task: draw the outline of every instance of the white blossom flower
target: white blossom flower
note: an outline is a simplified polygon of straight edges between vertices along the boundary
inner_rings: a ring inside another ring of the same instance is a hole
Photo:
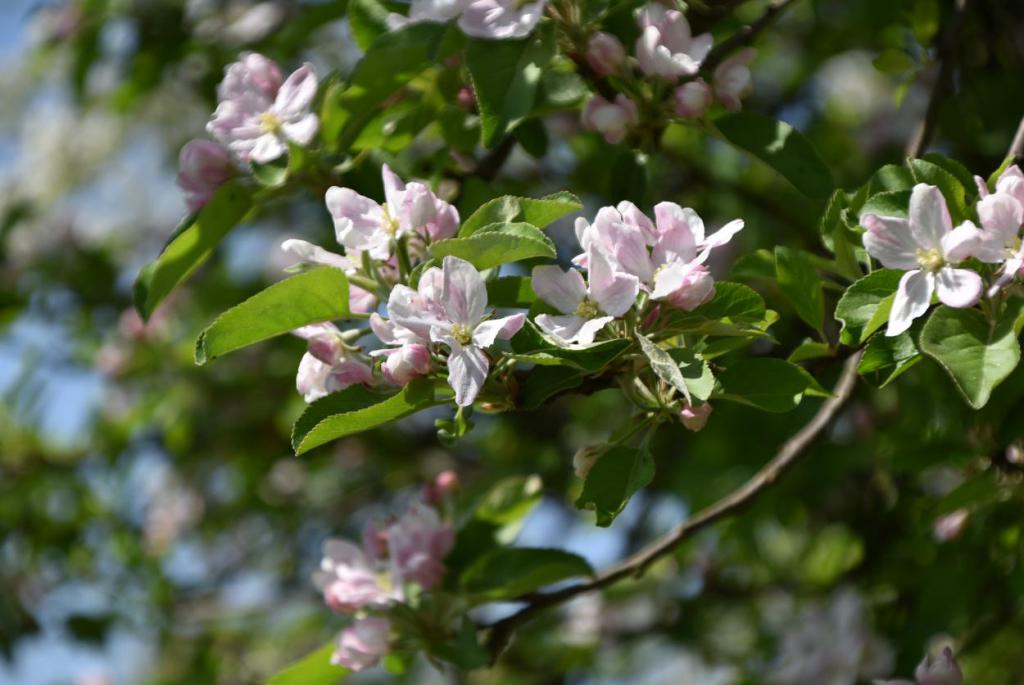
[[[622,142],[629,130],[639,123],[639,113],[636,105],[631,99],[620,93],[610,102],[600,95],[593,96],[587,101],[581,116],[585,128],[601,133],[608,144],[616,144]]]
[[[191,140],[183,146],[179,156],[179,172],[176,180],[178,185],[183,191],[189,211],[194,212],[202,208],[211,198],[216,190],[234,175],[234,168],[228,150],[215,142],[204,140]]]
[[[372,558],[362,549],[350,542],[343,540],[332,539],[325,542],[320,568],[313,576],[314,585],[321,591],[328,607],[339,613],[353,613],[369,608],[383,608],[401,597],[401,589],[399,585],[386,586]]]
[[[731,112],[739,111],[742,107],[742,99],[752,92],[752,78],[749,66],[756,56],[756,50],[752,48],[745,48],[722,62],[715,70],[712,79],[712,85],[716,98]]]
[[[693,37],[688,21],[683,13],[651,2],[639,14],[639,22],[642,32],[636,43],[636,55],[640,68],[645,74],[671,80],[684,76],[696,74],[711,48],[713,41],[711,34],[706,33]]]
[[[543,15],[548,0],[537,0],[532,2],[519,0],[470,0],[463,11],[458,23],[463,32],[472,37],[488,39],[509,39],[524,38],[532,32]]]
[[[983,262],[1001,265],[999,277],[989,292],[990,297],[1012,280],[1024,269],[1024,250],[1020,236],[1021,227],[1024,222],[1024,179],[1020,175],[1020,170],[1015,166],[1008,169],[999,179],[996,192],[984,195],[977,205],[978,216],[983,229],[980,235],[980,242],[973,255]]]
[[[296,378],[296,388],[303,396],[306,402],[312,402],[329,394],[360,383],[369,384],[373,381],[372,369],[364,362],[347,352],[342,344],[341,333],[332,323],[320,323],[305,326],[295,330],[294,334],[308,340],[308,350],[300,361]]]
[[[390,623],[388,619],[377,617],[364,617],[356,620],[341,633],[335,650],[331,657],[331,663],[358,672],[377,665],[390,649]]]

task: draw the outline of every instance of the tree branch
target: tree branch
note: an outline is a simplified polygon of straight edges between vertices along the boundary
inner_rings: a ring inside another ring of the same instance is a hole
[[[1012,142],[1007,152],[1007,157],[1013,157],[1015,163],[1021,160],[1021,157],[1024,156],[1024,117],[1022,117]]]
[[[494,660],[504,648],[513,631],[546,609],[560,604],[578,595],[602,588],[628,577],[642,575],[653,562],[668,554],[685,540],[718,521],[737,513],[748,506],[763,492],[767,490],[796,464],[805,451],[831,422],[851,396],[857,379],[857,368],[863,352],[857,351],[847,358],[832,397],[826,400],[808,423],[784,443],[771,461],[740,487],[680,524],[670,532],[615,565],[598,573],[592,580],[546,593],[532,594],[525,608],[491,625],[487,646]]]

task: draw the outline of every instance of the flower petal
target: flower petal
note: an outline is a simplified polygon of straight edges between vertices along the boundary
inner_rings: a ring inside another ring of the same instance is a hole
[[[486,285],[476,268],[468,262],[457,257],[447,256],[443,260],[442,269],[444,277],[441,296],[441,305],[450,322],[474,327],[483,318],[487,304]]]
[[[564,273],[560,267],[552,265],[534,266],[531,280],[533,289],[540,299],[565,314],[573,313],[579,304],[586,296],[586,285],[581,274],[573,268]]]
[[[929,272],[918,270],[912,270],[904,274],[899,283],[891,309],[886,334],[888,336],[896,336],[907,330],[915,319],[922,315],[929,308],[934,288],[934,276]]]
[[[590,268],[588,273],[589,291],[592,300],[597,304],[601,311],[614,317],[622,316],[633,306],[639,293],[640,283],[636,276],[613,271],[612,265],[605,255],[598,249],[591,249],[589,258]]]
[[[490,347],[496,339],[511,339],[521,328],[525,321],[525,314],[519,313],[510,316],[484,321],[477,325],[473,332],[472,338],[475,345],[484,348]]]
[[[317,76],[311,64],[306,63],[290,75],[281,86],[276,96],[273,111],[283,119],[288,120],[299,118],[307,114],[316,95],[318,84]]]
[[[726,244],[731,241],[732,237],[742,230],[745,224],[742,219],[736,219],[731,221],[714,233],[710,235],[700,244],[701,254],[698,258],[702,263],[711,250]]]
[[[986,237],[983,233],[973,222],[966,221],[944,236],[941,241],[943,255],[948,262],[958,262],[976,255],[979,250],[985,245]]]
[[[301,263],[314,264],[334,267],[346,271],[352,268],[350,261],[344,256],[328,251],[307,241],[296,239],[287,239],[281,245],[281,249],[299,259]]]
[[[290,122],[286,122],[282,124],[282,132],[287,139],[293,142],[304,146],[310,144],[315,136],[319,126],[319,120],[317,115],[311,113]]]
[[[978,203],[977,208],[979,219],[982,226],[986,231],[998,235],[1004,245],[1011,243],[1016,237],[1024,221],[1024,209],[1018,201],[1009,195],[997,192],[984,198]]]
[[[556,315],[540,314],[535,317],[534,321],[539,329],[557,344],[566,348],[574,343],[578,338],[581,329],[589,320],[573,314],[567,315]]]
[[[925,184],[916,184],[912,190],[909,207],[909,223],[911,234],[919,247],[926,249],[940,249],[942,237],[952,230],[952,222],[945,199],[937,187]]]
[[[918,269],[916,253],[918,247],[910,231],[908,221],[903,218],[879,216],[872,214],[865,214],[859,221],[867,230],[863,236],[864,245],[870,255],[881,262],[885,267],[899,269]]]
[[[455,401],[458,406],[468,406],[472,405],[486,381],[489,369],[489,361],[486,354],[476,346],[469,346],[463,347],[452,339],[449,344],[451,349],[447,364],[449,372],[448,381],[455,393]]]
[[[981,296],[983,289],[982,279],[976,272],[966,269],[958,269],[947,266],[941,269],[936,273],[935,284],[937,295],[940,301],[948,306],[958,308],[964,308],[972,306],[977,303]]]

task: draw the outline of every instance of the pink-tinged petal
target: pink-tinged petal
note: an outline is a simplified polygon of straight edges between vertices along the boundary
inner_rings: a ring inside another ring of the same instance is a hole
[[[652,245],[656,242],[658,232],[654,222],[634,204],[628,201],[622,201],[617,204],[615,208],[619,213],[623,222],[628,225],[639,229],[643,235],[647,244]]]
[[[307,352],[301,358],[296,377],[296,388],[307,403],[311,403],[327,395],[326,383],[332,367],[319,360],[313,355]]]
[[[447,256],[443,259],[442,268],[444,278],[440,303],[450,322],[473,327],[484,317],[487,304],[486,286],[482,277],[475,267],[468,262],[457,257]]]
[[[564,273],[560,267],[552,265],[534,266],[531,281],[533,290],[541,300],[565,314],[573,313],[579,304],[586,296],[586,285],[582,276],[578,271],[572,269]]]
[[[597,334],[609,323],[614,320],[614,317],[608,316],[603,316],[587,320],[581,325],[577,334],[574,342],[581,346],[589,346],[593,343]]]
[[[333,365],[342,359],[344,353],[341,343],[341,332],[333,323],[315,323],[295,329],[291,333],[308,341],[308,352],[325,364]]]
[[[463,32],[472,37],[498,40],[524,38],[531,33],[539,21],[546,5],[546,0],[522,4],[516,0],[472,0],[464,9],[458,23]]]
[[[302,146],[309,145],[313,140],[319,128],[319,120],[317,115],[311,113],[292,121],[282,123],[282,133],[286,139]]]
[[[404,345],[399,349],[383,350],[377,351],[386,357],[381,366],[382,374],[387,381],[395,385],[404,386],[414,379],[430,372],[431,366],[431,354],[425,345],[414,343]]]
[[[705,402],[697,407],[688,403],[684,405],[679,414],[679,419],[686,429],[696,432],[704,428],[713,409],[710,403]]]
[[[228,150],[220,144],[206,140],[191,140],[181,149],[179,157],[179,173],[176,180],[178,185],[184,192],[189,211],[197,211],[207,203],[217,189],[225,182],[234,175],[234,167]]]
[[[712,250],[728,243],[738,233],[744,228],[745,224],[743,220],[736,219],[731,221],[714,233],[707,237],[700,246],[704,257]]]
[[[592,238],[592,232],[591,225],[584,217],[576,217],[574,224],[574,233],[580,246],[584,250],[586,250]],[[586,268],[584,264],[583,268]]]
[[[643,282],[648,282],[654,270],[644,233],[639,227],[624,222],[621,215],[615,208],[606,207],[599,210],[592,228],[592,246],[602,250],[605,255],[611,259],[617,270],[636,276]]]
[[[474,346],[462,346],[452,339],[448,341],[451,350],[447,363],[449,372],[448,381],[455,393],[455,401],[458,406],[471,406],[486,382],[489,369],[489,359],[483,351]]]
[[[288,239],[281,243],[281,249],[297,258],[302,263],[329,266],[346,271],[352,269],[352,264],[346,257],[326,250],[307,241],[296,239]]]
[[[387,258],[389,237],[383,228],[383,210],[377,202],[361,195],[350,189],[335,186],[328,189],[325,198],[327,207],[333,219],[337,241],[349,251],[368,251],[375,259]]]
[[[963,681],[962,673],[950,647],[946,646],[938,658],[933,659],[929,656],[925,657],[915,670],[915,675],[918,685],[961,685]]]
[[[587,45],[586,58],[588,63],[594,72],[602,76],[608,76],[617,72],[625,62],[626,58],[625,49],[619,39],[613,35],[605,32],[598,32],[592,35]]]
[[[311,64],[306,63],[290,75],[282,85],[276,96],[273,111],[282,119],[286,121],[299,118],[307,114],[317,93],[318,83],[318,78]]]
[[[416,339],[425,341],[431,339],[431,332],[432,328],[442,323],[436,312],[426,305],[420,293],[404,285],[401,284],[394,286],[390,294],[388,304],[388,314],[393,323],[406,330]],[[409,337],[391,328],[391,334],[404,341]]]
[[[950,307],[961,308],[971,307],[980,300],[983,290],[983,284],[980,275],[973,271],[966,269],[957,269],[947,266],[939,270],[935,276],[936,293],[940,301]]]
[[[573,314],[565,315],[556,315],[540,314],[535,317],[534,321],[543,334],[557,344],[564,347],[570,346],[576,342],[582,328],[589,320]]]
[[[861,217],[860,222],[867,230],[863,237],[864,246],[870,255],[881,262],[885,267],[897,269],[917,269],[918,265],[916,253],[918,246],[911,234],[908,222],[903,218],[878,216],[873,214],[867,214]]]
[[[709,33],[703,33],[693,38],[688,50],[688,54],[698,65],[703,62],[713,45],[713,36]]]
[[[496,339],[509,340],[521,329],[525,322],[525,314],[518,313],[505,317],[484,321],[477,325],[473,333],[473,341],[475,345],[485,348],[490,347]]]
[[[349,284],[349,304],[351,311],[358,313],[369,313],[374,311],[377,307],[378,301],[376,295],[359,287]]]
[[[1011,282],[1019,275],[1024,267],[1024,257],[1019,250],[1016,254],[1007,259],[1002,268],[999,277],[987,292],[988,297],[994,297],[1003,288]]]
[[[977,175],[974,175],[974,181],[978,191],[979,198],[983,198],[987,197],[990,193],[987,183],[984,179]]]
[[[890,313],[886,334],[888,336],[897,336],[907,330],[915,319],[925,313],[930,305],[935,286],[933,274],[920,270],[912,270],[904,274],[899,282]]]
[[[917,246],[926,249],[940,249],[942,237],[952,230],[952,222],[945,199],[940,190],[935,186],[924,184],[916,184],[912,190],[909,207],[909,221],[910,231]]]
[[[337,392],[354,385],[362,384],[371,385],[373,381],[372,369],[366,363],[354,358],[345,358],[330,369],[325,385],[328,392]]]
[[[1024,221],[1024,207],[1014,198],[1006,194],[997,192],[982,199],[977,205],[977,209],[980,222],[985,231],[995,233],[1004,245],[1012,243],[1016,238]]]
[[[687,263],[673,262],[656,272],[652,299],[661,299],[673,306],[687,311],[691,311],[712,298],[714,294],[714,280],[707,268],[696,262]]]
[[[394,219],[402,206],[406,187],[404,183],[398,175],[394,173],[387,164],[382,164],[382,176],[385,195],[385,201]]]
[[[659,261],[667,261],[673,257],[688,261],[692,260],[696,254],[697,246],[704,238],[704,225],[702,220],[692,208],[684,208],[673,202],[661,202],[654,207],[658,238],[655,259]]]
[[[1019,168],[1014,165],[1002,175],[996,185],[996,192],[1012,197],[1024,207],[1024,176],[1022,176]],[[1010,173],[1012,169],[1016,173]]]
[[[678,87],[674,92],[675,113],[680,117],[687,119],[698,119],[702,117],[712,103],[712,90],[703,79],[698,77]]]
[[[958,262],[976,255],[979,251],[983,250],[987,241],[984,233],[973,222],[967,221],[943,236],[941,243],[943,256],[949,262]]]
[[[395,322],[385,319],[375,312],[370,315],[369,321],[370,327],[374,334],[384,343],[388,345],[396,345],[401,344],[405,341],[399,334],[405,330],[398,326]]]
[[[613,317],[618,317],[623,315],[632,308],[635,303],[640,287],[639,279],[635,276],[613,271],[613,266],[600,250],[592,248],[589,259],[590,267],[588,274],[590,298],[597,304],[601,311]]]
[[[252,52],[245,52],[240,55],[239,61],[232,63],[225,68],[225,76],[218,88],[218,100],[225,101],[244,96],[258,95],[264,103],[264,109],[272,103],[282,83],[283,77],[279,67],[271,60],[262,55]]]
[[[251,161],[261,164],[267,163],[275,160],[284,155],[287,151],[287,146],[281,139],[274,135],[270,134],[265,134],[256,139],[255,143],[250,153],[250,157]]]
[[[331,657],[331,664],[349,669],[355,673],[377,665],[389,650],[390,622],[386,618],[366,617],[357,620],[341,633],[335,650]]]

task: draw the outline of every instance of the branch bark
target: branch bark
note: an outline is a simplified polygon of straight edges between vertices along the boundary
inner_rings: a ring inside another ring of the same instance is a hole
[[[642,575],[652,563],[668,554],[684,541],[720,520],[735,514],[748,506],[773,485],[798,462],[808,448],[835,417],[852,395],[857,380],[857,368],[863,352],[857,351],[847,358],[832,397],[825,401],[810,421],[782,445],[774,457],[763,468],[736,490],[702,510],[662,537],[611,567],[602,571],[589,581],[546,593],[535,594],[530,597],[527,605],[514,614],[491,625],[487,646],[495,660],[507,643],[513,631],[546,609],[560,604],[576,596],[605,587],[628,577]]]

